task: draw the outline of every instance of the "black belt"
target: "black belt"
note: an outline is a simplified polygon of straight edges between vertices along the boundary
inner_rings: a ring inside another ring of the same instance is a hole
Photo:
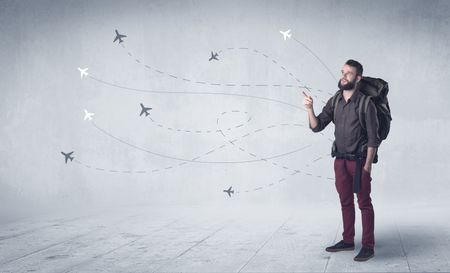
[[[365,156],[356,154],[342,153],[336,152],[335,156],[336,156],[337,159],[344,159],[354,161],[356,161],[358,158],[363,159],[365,158]]]
[[[342,159],[354,161],[356,162],[355,167],[354,185],[354,193],[358,193],[360,189],[361,179],[361,174],[362,162],[365,158],[364,156],[357,154],[349,154],[336,152],[336,158],[338,159]]]

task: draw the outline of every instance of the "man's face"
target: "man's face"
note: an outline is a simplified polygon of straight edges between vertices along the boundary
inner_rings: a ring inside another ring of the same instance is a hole
[[[353,90],[361,78],[361,76],[357,75],[357,73],[356,68],[353,67],[348,65],[344,65],[341,71],[341,75],[340,79],[338,83],[338,86],[340,90]]]

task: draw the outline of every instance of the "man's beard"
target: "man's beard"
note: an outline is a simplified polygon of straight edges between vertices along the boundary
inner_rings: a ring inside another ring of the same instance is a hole
[[[339,80],[338,85],[339,89],[342,90],[353,90],[356,86],[356,77],[353,81],[349,82],[348,83],[343,85],[341,84],[341,80]]]

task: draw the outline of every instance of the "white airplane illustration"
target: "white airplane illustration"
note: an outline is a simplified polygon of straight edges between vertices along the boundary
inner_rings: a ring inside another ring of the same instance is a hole
[[[280,29],[280,32],[283,36],[285,41],[287,38],[291,38],[291,35],[293,34],[290,33],[291,29],[290,29],[286,31],[281,31]]]
[[[84,111],[85,113],[84,120],[92,120],[92,116],[96,114],[94,113],[89,113],[85,108]]]
[[[123,42],[122,38],[128,37],[125,35],[119,34],[118,30],[117,29],[115,30],[116,36],[113,42],[113,43],[117,41],[118,40],[119,40],[119,44]]]
[[[80,72],[80,77],[82,80],[83,76],[88,76],[87,70],[89,69],[87,68],[81,69],[83,68],[78,67],[78,69]]]

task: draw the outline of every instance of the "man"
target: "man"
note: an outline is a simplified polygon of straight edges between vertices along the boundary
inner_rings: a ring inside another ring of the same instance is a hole
[[[361,126],[358,109],[358,103],[364,96],[358,89],[358,83],[362,78],[363,68],[361,64],[354,60],[348,60],[343,67],[338,85],[339,89],[339,95],[333,104],[333,98],[330,98],[320,114],[316,117],[313,107],[313,98],[305,94],[304,105],[307,110],[310,127],[313,132],[320,132],[333,120],[335,124],[335,141],[334,146],[336,158],[334,163],[335,179],[335,185],[340,198],[343,222],[343,239],[334,245],[326,248],[326,251],[331,252],[354,250],[355,223],[354,190],[357,194],[357,198],[362,217],[362,247],[358,255],[354,257],[354,261],[366,261],[374,256],[374,212],[370,196],[371,188],[371,175],[372,165],[377,149],[381,142],[378,133],[378,120],[375,106],[370,99],[367,111],[364,115],[365,129]],[[355,190],[355,186],[360,188]]]

